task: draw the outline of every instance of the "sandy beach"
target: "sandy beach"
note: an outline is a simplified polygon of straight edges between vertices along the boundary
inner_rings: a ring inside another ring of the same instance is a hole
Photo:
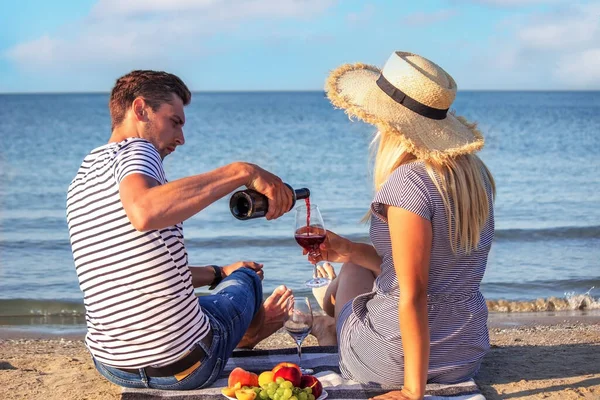
[[[572,315],[527,317],[522,315],[504,315],[490,320],[491,351],[486,357],[479,375],[476,380],[487,399],[600,399],[600,322],[597,316],[576,316]],[[0,330],[0,399],[7,400],[27,399],[62,400],[111,400],[120,398],[121,389],[103,379],[95,370],[80,335],[57,338],[16,331]],[[280,332],[273,335],[259,344],[258,348],[294,347],[294,343],[288,335]],[[317,345],[315,337],[309,336],[304,345]]]

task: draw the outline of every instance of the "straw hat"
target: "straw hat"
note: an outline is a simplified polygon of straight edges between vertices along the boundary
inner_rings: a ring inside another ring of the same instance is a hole
[[[420,159],[442,162],[447,158],[475,152],[483,147],[484,139],[475,124],[467,122],[463,117],[455,116],[453,111],[448,111],[456,95],[457,87],[452,77],[436,64],[418,55],[406,52],[394,52],[390,57],[381,71],[376,67],[359,63],[343,65],[332,72],[327,80],[325,89],[328,97],[334,106],[345,110],[348,115],[357,117],[385,131],[400,135],[408,151]]]

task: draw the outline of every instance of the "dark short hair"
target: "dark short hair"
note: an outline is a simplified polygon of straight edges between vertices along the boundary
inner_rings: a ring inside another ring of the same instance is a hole
[[[177,95],[182,101],[184,105],[188,105],[191,100],[191,92],[180,78],[167,72],[147,70],[135,70],[117,79],[116,83],[111,92],[109,103],[109,107],[112,125],[112,129],[122,123],[128,109],[137,97],[142,97],[151,108],[155,112],[162,104],[171,102],[173,94]]]

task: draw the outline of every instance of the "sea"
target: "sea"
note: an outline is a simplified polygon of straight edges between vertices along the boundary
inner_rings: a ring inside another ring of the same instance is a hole
[[[600,92],[486,91],[459,91],[453,107],[458,114],[477,122],[487,141],[480,155],[495,177],[497,188],[495,205],[496,233],[481,288],[492,313],[567,311],[582,313],[600,310]],[[85,313],[71,253],[65,215],[66,190],[87,152],[107,142],[111,132],[108,108],[108,93],[78,94],[0,94],[0,327],[55,333],[85,331]],[[370,151],[369,147],[376,129],[359,121],[351,121],[344,112],[333,108],[322,92],[236,92],[194,93],[192,102],[186,109],[185,144],[164,160],[168,180],[201,173],[237,160],[254,163],[274,173],[292,186],[310,188],[312,203],[318,204],[327,228],[354,240],[368,242],[368,225],[361,222],[373,196]],[[296,295],[311,295],[304,283],[312,274],[312,268],[294,240],[294,215],[293,211],[272,222],[261,219],[239,221],[230,214],[227,195],[184,223],[185,241],[191,265],[228,264],[242,259],[264,263],[266,294],[282,283],[293,289]],[[208,294],[207,289],[198,289],[198,295]]]

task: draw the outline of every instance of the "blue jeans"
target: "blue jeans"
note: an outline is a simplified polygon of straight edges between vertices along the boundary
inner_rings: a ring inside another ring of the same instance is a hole
[[[202,348],[206,354],[205,360],[201,360],[201,365],[187,376],[179,381],[173,376],[163,377],[147,377],[144,368],[140,368],[138,373],[126,372],[99,362],[93,358],[96,369],[109,381],[123,387],[134,388],[148,388],[168,390],[187,390],[203,388],[212,384],[220,375],[233,351],[242,338],[262,304],[262,284],[260,279],[254,271],[248,268],[240,268],[224,279],[215,289],[214,295],[198,297],[201,308],[209,318],[213,334],[212,344],[208,347],[202,342],[195,344]]]

